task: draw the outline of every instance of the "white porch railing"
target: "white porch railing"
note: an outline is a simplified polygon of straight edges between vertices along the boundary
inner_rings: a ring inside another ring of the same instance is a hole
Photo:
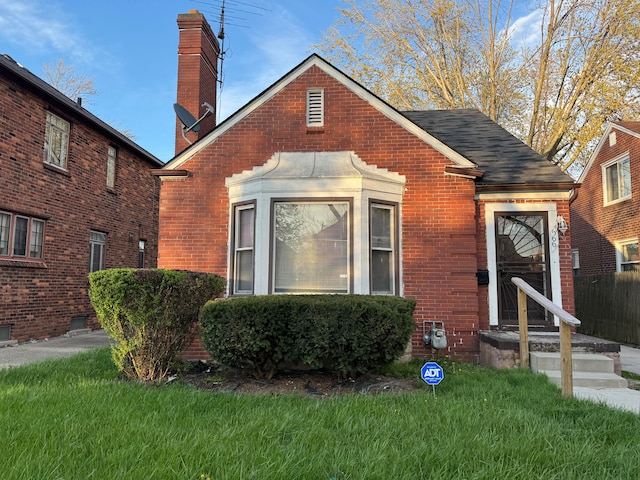
[[[513,277],[512,281],[518,289],[518,314],[520,338],[520,365],[525,368],[529,367],[528,325],[527,302],[527,296],[543,307],[549,312],[561,319],[559,327],[560,333],[561,379],[562,396],[573,397],[572,353],[571,346],[571,327],[579,326],[582,323],[578,319],[563,309],[541,294],[521,278]]]

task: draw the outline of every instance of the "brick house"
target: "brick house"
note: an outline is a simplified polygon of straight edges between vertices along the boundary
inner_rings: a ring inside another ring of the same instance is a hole
[[[630,122],[620,121],[609,124],[578,180],[583,186],[571,205],[573,258],[575,273],[582,275],[594,275],[598,274],[640,270],[640,257],[638,253],[638,240],[640,236],[640,199],[638,195],[640,191],[640,122]]]
[[[573,312],[570,232],[559,234],[558,220],[569,219],[569,199],[576,183],[477,110],[399,112],[314,53],[220,124],[182,135],[178,125],[175,157],[156,173],[161,177],[159,267],[209,271],[228,278],[228,295],[277,294],[307,292],[399,295],[417,299],[416,328],[411,347],[413,356],[422,357],[430,353],[422,343],[423,331],[433,321],[444,322],[448,343],[444,353],[465,361],[477,361],[480,350],[480,331],[517,327],[516,291],[509,278],[520,275],[566,310]],[[202,15],[195,11],[177,17],[180,31],[178,103],[190,105],[194,118],[200,116],[204,102],[215,105],[212,89],[203,88],[203,76],[213,74],[218,45]],[[554,330],[554,319],[542,312],[531,313],[532,329]]]
[[[0,341],[23,341],[61,335],[71,330],[98,327],[87,293],[89,271],[112,267],[155,267],[157,263],[157,218],[159,183],[150,171],[163,165],[158,159],[14,61],[8,55],[0,55]]]

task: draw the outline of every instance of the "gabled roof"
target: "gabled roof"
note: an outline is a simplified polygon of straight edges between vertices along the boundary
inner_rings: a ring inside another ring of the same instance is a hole
[[[576,185],[570,177],[477,110],[453,110],[400,112],[316,54],[313,54],[219,125],[210,133],[180,153],[165,165],[163,171],[175,170],[222,135],[245,117],[270,99],[311,67],[316,66],[342,84],[390,119],[450,159],[456,168],[447,171],[457,170],[457,174],[474,178],[483,177],[477,184],[489,187],[507,185],[516,189],[529,186],[550,185],[554,188],[570,189]]]
[[[38,77],[14,60],[8,55],[4,54],[0,54],[0,73],[14,77],[16,81],[25,83],[35,91],[38,96],[82,118],[85,122],[96,130],[102,132],[105,136],[110,137],[122,145],[125,145],[139,155],[153,167],[159,167],[163,165],[163,162],[114,128],[104,122],[74,101]]]
[[[604,144],[608,139],[610,134],[614,129],[626,133],[626,134],[640,138],[640,121],[621,121],[617,122],[612,122],[608,123],[606,128],[597,145],[586,164],[577,182],[583,182]]]
[[[455,110],[411,111],[402,112],[405,116],[445,144],[475,164],[484,174],[478,185],[506,185],[559,184],[573,183],[572,179],[557,166],[551,163],[478,110],[474,109],[459,109]]]
[[[332,77],[383,114],[449,158],[453,163],[462,167],[474,167],[473,163],[409,120],[394,108],[364,87],[343,73],[316,54],[312,54],[283,77],[221,123],[211,132],[181,152],[165,165],[164,170],[170,170],[177,169],[188,160],[213,142],[245,117],[272,98],[302,74],[314,66],[319,68],[328,75]]]

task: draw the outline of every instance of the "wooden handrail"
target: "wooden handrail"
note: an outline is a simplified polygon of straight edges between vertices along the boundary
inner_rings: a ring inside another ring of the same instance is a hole
[[[571,327],[581,325],[581,321],[563,309],[541,294],[525,281],[521,278],[513,277],[512,282],[518,289],[518,314],[520,334],[520,362],[522,367],[529,367],[528,328],[527,296],[556,316],[560,319],[560,346],[561,368],[561,379],[562,395],[570,397],[573,395],[572,361],[571,340]]]

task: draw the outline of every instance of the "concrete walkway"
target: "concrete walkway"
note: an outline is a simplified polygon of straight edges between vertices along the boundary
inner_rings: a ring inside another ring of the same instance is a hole
[[[51,339],[18,344],[14,342],[7,342],[6,346],[0,348],[0,369],[5,368],[29,364],[46,360],[67,357],[86,350],[94,348],[108,345],[110,341],[109,338],[103,330],[95,330],[93,331],[79,331]]]
[[[0,348],[0,369],[23,365],[51,359],[67,357],[88,349],[109,345],[110,340],[103,330],[95,330],[93,331],[81,331],[46,340],[21,344],[9,343],[5,346]],[[574,394],[576,398],[587,399],[599,403],[605,403],[611,407],[625,410],[640,414],[640,391],[625,388],[594,389],[579,387],[574,387]],[[640,349],[621,345],[620,349],[621,366],[622,370],[640,375]]]

